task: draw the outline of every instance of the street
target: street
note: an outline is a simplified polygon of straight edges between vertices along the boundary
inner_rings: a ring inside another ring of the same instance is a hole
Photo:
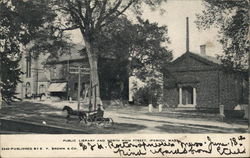
[[[113,127],[100,127],[93,125],[87,125],[84,123],[79,121],[77,117],[72,117],[68,123],[66,123],[66,114],[62,112],[63,105],[68,105],[75,109],[77,104],[76,103],[39,101],[25,101],[23,102],[17,102],[0,110],[2,124],[1,133],[42,133],[65,134],[69,133],[102,134],[118,134],[122,133],[131,134],[155,134],[178,133],[243,133],[247,132],[247,120],[228,119],[222,122],[215,114],[200,114],[193,112],[187,112],[169,111],[165,110],[160,113],[155,108],[152,114],[147,111],[147,107],[126,105],[128,106],[106,106],[105,110],[104,117],[109,117],[113,119],[115,123]],[[4,123],[9,126],[3,126]],[[10,127],[11,124],[14,127]]]

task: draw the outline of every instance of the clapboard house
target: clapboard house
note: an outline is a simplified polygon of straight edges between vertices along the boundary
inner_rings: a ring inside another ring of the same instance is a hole
[[[50,93],[50,96],[56,96],[61,98],[62,99],[73,98],[71,99],[76,100],[78,96],[79,80],[78,66],[81,70],[80,79],[80,89],[81,97],[84,97],[85,92],[88,87],[90,82],[89,79],[89,66],[87,56],[76,52],[78,50],[70,50],[73,52],[70,54],[64,54],[59,57],[55,58],[49,57],[46,63],[46,65],[50,72],[50,84],[48,88],[48,92]],[[87,70],[88,71],[83,71],[83,70]]]
[[[48,92],[50,93],[50,96],[56,96],[62,99],[72,98],[73,100],[77,100],[78,96],[78,90],[80,86],[80,98],[84,98],[89,89],[90,85],[90,67],[87,55],[85,51],[80,44],[75,46],[75,47],[71,48],[68,54],[63,54],[58,57],[49,57],[46,63],[46,65],[50,72],[50,84],[48,88]],[[104,71],[107,66],[106,65],[112,66],[110,61],[115,60],[111,57],[106,56],[104,57],[98,57],[98,61],[100,85],[101,99],[106,100],[119,99],[119,95],[113,95],[123,93],[126,99],[128,95],[128,78],[123,82],[118,81],[114,79],[115,74],[112,75],[112,72],[108,70]],[[80,79],[79,78],[78,68],[80,67],[81,70]],[[119,87],[124,87],[122,89]],[[109,76],[107,80],[107,76]]]
[[[206,55],[206,46],[204,45],[201,46],[201,52],[196,54],[189,51],[188,34],[188,20],[187,23],[187,51],[181,56],[175,60],[165,67],[164,80],[164,98],[166,103],[170,106],[175,108],[200,109],[219,109],[219,105],[224,105],[226,109],[230,110],[239,104],[248,104],[248,74],[245,72],[236,71],[226,68],[222,65],[221,61],[213,57]]]

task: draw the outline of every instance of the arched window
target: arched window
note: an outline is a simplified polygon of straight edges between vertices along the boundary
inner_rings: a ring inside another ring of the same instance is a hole
[[[31,86],[29,82],[27,82],[25,88],[25,93],[26,97],[31,97]]]
[[[26,58],[26,77],[29,78],[31,77],[31,58],[32,57],[28,56]]]

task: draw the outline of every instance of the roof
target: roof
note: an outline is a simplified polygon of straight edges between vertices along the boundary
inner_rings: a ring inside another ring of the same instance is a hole
[[[191,52],[187,52],[185,53],[170,63],[170,65],[174,65],[176,63],[189,56],[190,57],[191,57],[203,63],[214,66],[218,66],[222,64],[222,62],[218,59],[214,57],[209,56],[195,53]]]
[[[80,61],[84,60],[88,58],[85,47],[83,45],[77,44],[76,44],[68,51],[70,52],[59,54],[61,55],[56,57],[49,56],[47,59],[46,64],[51,64],[62,63],[70,61]],[[104,53],[100,55],[100,58],[105,59],[115,59],[115,57],[113,55],[105,53]]]
[[[47,60],[46,64],[52,64],[66,62],[71,61],[82,60],[87,59],[87,55],[85,51],[83,46],[78,44],[79,45],[76,45],[70,49],[68,53],[63,53],[59,56],[55,57],[49,56]]]
[[[188,52],[191,54],[195,56],[198,56],[207,60],[216,64],[222,64],[222,63],[218,58],[206,55],[196,53]]]

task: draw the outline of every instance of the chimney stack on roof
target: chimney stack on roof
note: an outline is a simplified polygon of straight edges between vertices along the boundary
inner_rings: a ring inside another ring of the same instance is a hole
[[[189,19],[190,18],[186,17],[186,52],[189,52]]]
[[[200,45],[200,54],[202,55],[206,55],[206,45]]]

